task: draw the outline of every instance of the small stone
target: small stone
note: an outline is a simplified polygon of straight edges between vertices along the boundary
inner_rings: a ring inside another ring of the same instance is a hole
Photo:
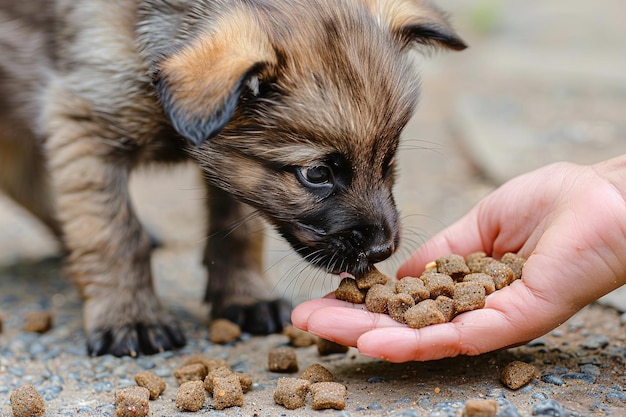
[[[277,388],[274,392],[273,398],[275,403],[281,405],[290,410],[296,409],[304,406],[311,384],[307,379],[286,377],[278,380]]]
[[[514,390],[518,389],[527,384],[533,379],[535,378],[536,370],[534,366],[520,361],[514,361],[505,366],[500,375],[500,379],[503,384],[509,388]]]
[[[212,320],[210,327],[209,334],[211,342],[217,344],[225,344],[239,339],[241,335],[241,328],[236,324],[226,319],[221,319],[220,318]]]
[[[321,338],[318,338],[317,343],[317,348],[319,356],[325,356],[337,353],[344,353],[348,352],[349,348],[348,346],[345,346],[329,340]]]
[[[33,311],[35,312],[30,312],[26,315],[22,330],[26,332],[43,333],[47,332],[52,326],[52,316],[51,312],[47,311]]]
[[[214,407],[219,410],[236,406],[242,407],[244,402],[243,392],[239,377],[236,374],[224,377],[215,377],[213,380],[213,387],[214,385],[213,393]]]
[[[306,347],[311,346],[316,344],[318,337],[312,334],[305,331],[299,329],[291,325],[289,325],[284,328],[282,333],[288,337],[290,341],[290,344],[294,347]]]
[[[135,381],[137,385],[148,389],[150,396],[150,400],[154,400],[158,398],[161,393],[166,389],[166,384],[164,379],[158,376],[152,371],[143,371],[135,374]]]
[[[181,384],[177,391],[175,403],[176,407],[185,411],[190,411],[194,412],[199,410],[204,406],[205,400],[205,392],[202,381],[188,381]]]
[[[23,385],[11,393],[10,398],[11,407],[14,417],[38,417],[45,414],[45,404],[43,399],[33,385]]]
[[[497,402],[494,400],[467,400],[462,413],[462,417],[496,417],[497,409]]]
[[[186,365],[179,368],[174,371],[174,375],[176,378],[179,385],[189,381],[203,381],[207,374],[207,368],[203,364],[199,363],[194,363],[192,364]]]
[[[150,393],[148,389],[140,386],[132,386],[116,391],[115,394],[115,405],[117,417],[130,417],[145,416],[149,415],[149,403]]]
[[[313,364],[304,370],[300,376],[301,379],[305,379],[312,383],[323,382],[333,382],[334,378],[331,372],[326,368],[320,364]]]
[[[345,406],[345,400],[347,396],[347,388],[342,384],[335,382],[318,382],[310,386],[310,390],[313,398],[312,408],[315,410],[328,409],[344,410]]]
[[[270,350],[268,357],[268,367],[271,372],[287,373],[296,372],[298,371],[298,365],[296,351],[290,347],[277,347]]]

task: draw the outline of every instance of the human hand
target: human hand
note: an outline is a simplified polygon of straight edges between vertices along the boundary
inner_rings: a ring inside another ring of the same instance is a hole
[[[413,254],[398,271],[398,277],[419,276],[428,262],[450,253],[464,255],[481,250],[498,259],[506,252],[515,252],[527,259],[521,279],[487,297],[485,308],[457,315],[452,322],[413,330],[386,316],[365,311],[364,305],[356,305],[337,300],[331,297],[304,302],[293,311],[292,320],[295,326],[324,338],[346,345],[357,347],[362,354],[395,362],[415,360],[430,360],[461,355],[475,355],[524,343],[546,333],[562,323],[587,304],[626,283],[626,156],[591,166],[582,166],[566,163],[554,164],[511,180],[484,199],[464,217],[435,236]]]

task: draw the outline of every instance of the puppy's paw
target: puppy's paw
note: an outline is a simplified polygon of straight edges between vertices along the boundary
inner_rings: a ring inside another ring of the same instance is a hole
[[[87,341],[87,351],[90,356],[98,356],[108,354],[116,356],[136,356],[140,354],[152,354],[184,346],[186,342],[185,337],[179,326],[170,315],[161,310],[154,295],[148,293],[141,297],[134,297],[133,301],[124,296],[112,300],[113,297],[101,298],[87,300],[84,307],[85,317],[84,316]]]
[[[243,331],[254,334],[263,334],[280,333],[286,325],[291,323],[290,318],[292,306],[289,302],[280,299],[269,301],[259,301],[253,304],[233,303],[213,313],[215,318],[225,318],[239,325]]]

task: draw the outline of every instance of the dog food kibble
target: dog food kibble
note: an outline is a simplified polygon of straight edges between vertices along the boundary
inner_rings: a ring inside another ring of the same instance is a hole
[[[150,396],[150,400],[154,400],[158,398],[161,393],[166,389],[166,384],[163,378],[160,377],[153,372],[149,371],[143,371],[135,374],[135,380],[138,386],[148,389]]]
[[[522,273],[522,269],[526,261],[525,258],[520,257],[516,254],[508,252],[503,255],[501,259],[501,262],[509,266],[514,274],[514,280],[521,279]]]
[[[347,396],[347,388],[342,384],[335,382],[319,382],[311,385],[310,390],[313,399],[312,406],[314,410],[330,409],[343,410],[345,407],[345,400]]]
[[[497,413],[497,402],[494,400],[466,400],[464,407],[461,417],[496,417]]]
[[[195,412],[201,409],[205,402],[205,391],[202,381],[187,381],[180,385],[177,391],[175,403],[176,407],[182,410]]]
[[[31,312],[26,315],[22,330],[26,332],[43,333],[47,332],[52,326],[52,314],[47,311],[34,311],[36,312]]]
[[[457,280],[465,275],[470,273],[469,268],[465,262],[465,260],[462,256],[454,254],[450,254],[439,258],[435,261],[436,263],[437,272],[445,274],[449,276],[454,280]]]
[[[454,283],[453,279],[449,276],[445,274],[436,272],[429,272],[421,275],[420,277],[423,281],[430,294],[430,297],[433,299],[441,295],[452,297],[454,289]]]
[[[174,371],[174,375],[176,378],[179,385],[189,381],[203,381],[207,374],[207,368],[203,364],[199,363],[194,363],[182,366]]]
[[[430,325],[444,323],[446,322],[446,318],[439,309],[436,301],[431,299],[427,299],[408,309],[404,316],[407,325],[412,328],[421,328]]]
[[[298,372],[298,367],[296,351],[290,347],[276,347],[269,352],[268,359],[268,367],[271,372],[287,373]]]
[[[412,296],[416,304],[417,303],[426,299],[430,298],[430,292],[426,287],[423,280],[413,277],[406,277],[396,282],[395,285],[396,293],[406,293]]]
[[[474,282],[461,282],[456,284],[455,283],[453,297],[455,304],[455,309],[456,313],[460,313],[477,309],[483,308],[485,304],[485,298],[486,294],[485,289],[480,283]]]
[[[358,288],[357,284],[355,279],[348,277],[342,279],[338,287],[335,291],[335,297],[340,300],[348,302],[361,304],[364,303],[366,291]]]
[[[304,370],[300,376],[300,378],[310,381],[311,383],[324,382],[333,382],[334,378],[331,372],[323,366],[319,364],[313,364]]]
[[[239,376],[232,374],[233,375],[222,377],[215,377],[213,380],[213,404],[216,409],[221,410],[230,407],[243,406],[244,401],[243,392]]]
[[[464,257],[454,254],[442,256],[426,265],[423,273],[418,277],[407,277],[395,282],[388,282],[389,278],[374,269],[371,274],[372,278],[363,278],[368,285],[361,284],[356,280],[357,285],[365,295],[363,302],[368,311],[389,315],[395,320],[416,329],[433,324],[449,322],[458,314],[484,307],[486,296],[505,287],[521,277],[525,259],[513,253],[505,253],[499,261],[482,252],[475,252]],[[341,286],[350,286],[354,291],[354,283],[342,282]],[[357,303],[357,298],[350,298],[351,302]],[[415,305],[405,296],[410,295]],[[375,278],[381,275],[386,279]],[[344,295],[343,299],[349,297]]]
[[[337,353],[345,353],[349,351],[349,347],[345,346],[329,340],[321,338],[318,338],[317,345],[317,349],[320,356],[325,356]]]
[[[290,344],[294,347],[306,347],[314,345],[317,343],[317,336],[307,332],[299,329],[291,325],[289,325],[284,328],[282,333],[288,337],[290,341]]]
[[[115,396],[116,417],[130,417],[145,416],[149,415],[149,401],[150,393],[148,389],[140,386],[132,386],[116,391]]]
[[[273,396],[275,403],[283,406],[286,408],[291,410],[299,408],[305,405],[306,397],[309,391],[311,384],[309,380],[298,378],[286,377],[278,380],[278,384]]]
[[[221,367],[228,367],[230,370],[230,366],[227,361],[221,358],[209,358],[199,355],[195,355],[188,358],[182,365],[183,366],[200,363],[206,368],[207,373],[214,369]]]
[[[214,378],[218,377],[222,377],[229,376],[233,374],[232,370],[228,367],[220,367],[210,371],[204,380],[204,388],[209,394],[213,394],[214,387],[213,382]]]
[[[520,361],[514,361],[505,366],[500,375],[500,379],[503,384],[509,388],[515,390],[520,388],[530,382],[536,376],[536,370],[534,366]]]
[[[397,321],[401,323],[406,323],[404,315],[407,310],[415,305],[415,302],[412,296],[406,293],[399,293],[397,294],[392,294],[388,301],[387,306],[387,311],[390,317]]]
[[[498,290],[510,284],[514,281],[514,274],[512,269],[507,265],[501,262],[493,260],[482,265],[481,272],[491,276],[494,282],[496,290]]]
[[[491,294],[496,290],[495,285],[493,278],[489,275],[482,273],[471,273],[463,277],[463,282],[474,282],[478,283],[483,286],[487,295]]]
[[[454,299],[444,296],[440,296],[435,299],[437,304],[436,306],[442,314],[447,322],[451,321],[456,314],[455,302]]]
[[[368,311],[383,314],[387,313],[387,307],[389,299],[393,296],[394,292],[389,286],[381,284],[374,284],[368,291],[365,300],[365,304]]]
[[[10,401],[12,412],[15,417],[38,417],[45,414],[45,404],[43,399],[39,393],[38,393],[33,385],[24,385],[12,392],[10,396]]]
[[[209,335],[211,342],[217,344],[225,344],[239,339],[241,335],[241,328],[236,324],[228,320],[224,319],[215,319],[210,323]]]
[[[376,284],[386,285],[390,280],[391,282],[391,278],[382,273],[374,267],[371,271],[364,276],[356,279],[356,283],[359,289],[369,289]]]

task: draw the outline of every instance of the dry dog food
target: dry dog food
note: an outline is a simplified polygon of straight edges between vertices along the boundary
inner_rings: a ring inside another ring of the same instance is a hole
[[[324,382],[333,382],[334,378],[332,374],[328,369],[323,366],[319,364],[313,364],[304,370],[300,376],[300,379],[304,379],[310,381],[311,383]]]
[[[497,413],[497,402],[494,400],[468,400],[465,404],[462,413],[461,417],[496,417]]]
[[[52,314],[48,311],[35,311],[27,314],[23,325],[22,330],[26,332],[45,333],[52,327]]]
[[[224,319],[214,319],[211,323],[209,331],[209,336],[212,343],[219,344],[225,344],[239,339],[241,335],[241,328],[236,324],[228,320]]]
[[[130,417],[145,416],[149,415],[149,401],[150,393],[148,389],[140,386],[132,386],[120,390],[116,390],[115,397],[116,417]]]
[[[175,403],[176,407],[186,411],[190,411],[194,412],[200,410],[203,406],[205,402],[205,391],[202,381],[187,381],[180,385],[177,391]]]
[[[149,371],[143,371],[135,374],[135,380],[138,386],[146,388],[149,392],[149,396],[150,400],[154,400],[158,398],[161,393],[166,389],[166,384],[163,378],[160,377],[153,372]]]
[[[313,410],[330,409],[344,410],[345,406],[345,400],[347,396],[347,388],[342,384],[335,382],[319,382],[311,385],[310,390],[313,399],[312,404]]]
[[[271,372],[288,373],[299,371],[296,352],[292,347],[277,347],[270,350],[268,357],[268,367]]]
[[[225,360],[221,358],[209,358],[199,355],[195,355],[188,358],[182,365],[183,366],[200,363],[206,368],[207,375],[211,370],[221,367],[227,367],[230,369],[229,363]]]
[[[390,285],[390,280],[375,268],[364,277],[355,279],[344,277],[335,293],[337,299],[354,303],[364,303],[368,311],[389,315],[395,320],[415,329],[434,324],[449,322],[457,315],[464,312],[484,308],[486,296],[510,284],[521,277],[525,259],[513,253],[505,253],[500,261],[488,256],[483,252],[476,252],[464,257],[454,254],[443,256],[428,264],[420,277],[406,277]]]
[[[44,415],[45,411],[45,404],[43,399],[39,393],[38,393],[33,385],[25,385],[18,388],[10,394],[10,399],[11,407],[14,417],[38,417]]]
[[[317,341],[317,348],[319,356],[325,356],[337,353],[347,353],[350,348],[337,343],[320,337]]]
[[[311,384],[309,380],[299,378],[287,377],[279,379],[273,398],[275,403],[283,406],[286,408],[291,410],[299,408],[305,405],[306,398],[310,388]]]
[[[230,407],[239,406],[243,406],[244,401],[242,388],[240,378],[234,374],[222,377],[217,377],[213,378],[213,404],[216,409],[221,410]]]
[[[314,345],[317,343],[317,336],[311,334],[305,331],[299,329],[293,326],[289,325],[284,328],[282,333],[288,337],[292,346],[297,347],[306,347]]]
[[[174,371],[174,375],[176,378],[179,385],[189,381],[203,381],[208,374],[207,369],[205,365],[201,363],[194,363],[182,366]]]
[[[536,376],[536,370],[534,366],[520,361],[513,361],[504,367],[500,375],[500,379],[503,384],[509,388],[515,390],[520,388],[530,382]]]

